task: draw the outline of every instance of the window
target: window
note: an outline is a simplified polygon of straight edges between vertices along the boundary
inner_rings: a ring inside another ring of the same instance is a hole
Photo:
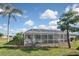
[[[42,35],[42,41],[43,43],[47,43],[47,35]]]
[[[40,36],[41,35],[35,35],[35,39],[41,39]]]
[[[61,39],[63,39],[63,34],[59,34],[61,35]]]
[[[32,39],[32,36],[30,35],[27,36],[29,37],[27,38]]]
[[[42,35],[42,39],[45,40],[47,40],[47,35]]]
[[[53,35],[48,35],[48,39],[53,39]]]
[[[54,35],[54,39],[59,39],[59,35],[61,34],[58,34],[54,33],[53,37]]]

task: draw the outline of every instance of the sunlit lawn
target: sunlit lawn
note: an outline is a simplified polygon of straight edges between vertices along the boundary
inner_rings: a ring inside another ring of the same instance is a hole
[[[0,56],[60,56],[64,55],[62,56],[69,55],[79,55],[79,51],[75,49],[78,47],[79,47],[79,41],[74,42],[76,41],[74,41],[72,44],[72,48],[70,49],[66,47],[67,48],[37,48],[39,49],[35,48],[36,49],[28,48],[20,48],[6,47],[2,47],[2,45],[3,45],[8,41],[5,39],[0,39],[0,47],[1,45],[0,50]]]

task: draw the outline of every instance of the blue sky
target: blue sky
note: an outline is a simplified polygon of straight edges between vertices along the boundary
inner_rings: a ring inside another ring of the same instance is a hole
[[[10,34],[13,35],[18,32],[23,31],[25,31],[31,28],[35,28],[48,29],[57,29],[57,21],[59,21],[59,19],[58,19],[61,14],[69,9],[69,7],[77,8],[78,10],[78,4],[72,4],[64,3],[66,4],[62,3],[56,3],[58,4],[54,3],[47,3],[49,4],[45,3],[39,3],[41,4],[33,3],[27,3],[23,4],[25,3],[21,3],[19,4],[18,2],[17,4],[13,4],[11,5],[23,11],[24,13],[22,16],[16,15],[17,21],[16,21],[12,19],[11,18],[10,25]],[[3,18],[4,17],[0,16],[0,32],[1,32],[5,34],[6,34],[7,22],[7,17]]]

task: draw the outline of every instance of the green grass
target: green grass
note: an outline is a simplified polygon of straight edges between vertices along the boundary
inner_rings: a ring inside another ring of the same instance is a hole
[[[0,56],[66,56],[75,55],[73,56],[78,55],[79,55],[79,50],[75,49],[79,47],[79,41],[74,42],[76,41],[74,41],[72,44],[72,48],[70,49],[66,47],[62,48],[33,48],[35,49],[29,48],[15,48],[11,47],[7,47],[3,44],[7,43],[7,40],[5,39],[1,39],[0,37]]]

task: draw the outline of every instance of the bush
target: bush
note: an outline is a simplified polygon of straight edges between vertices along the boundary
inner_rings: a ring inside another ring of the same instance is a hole
[[[17,33],[16,36],[15,36],[12,38],[14,39],[9,42],[6,44],[13,45],[23,45],[24,43],[24,39],[23,34],[19,33]]]

